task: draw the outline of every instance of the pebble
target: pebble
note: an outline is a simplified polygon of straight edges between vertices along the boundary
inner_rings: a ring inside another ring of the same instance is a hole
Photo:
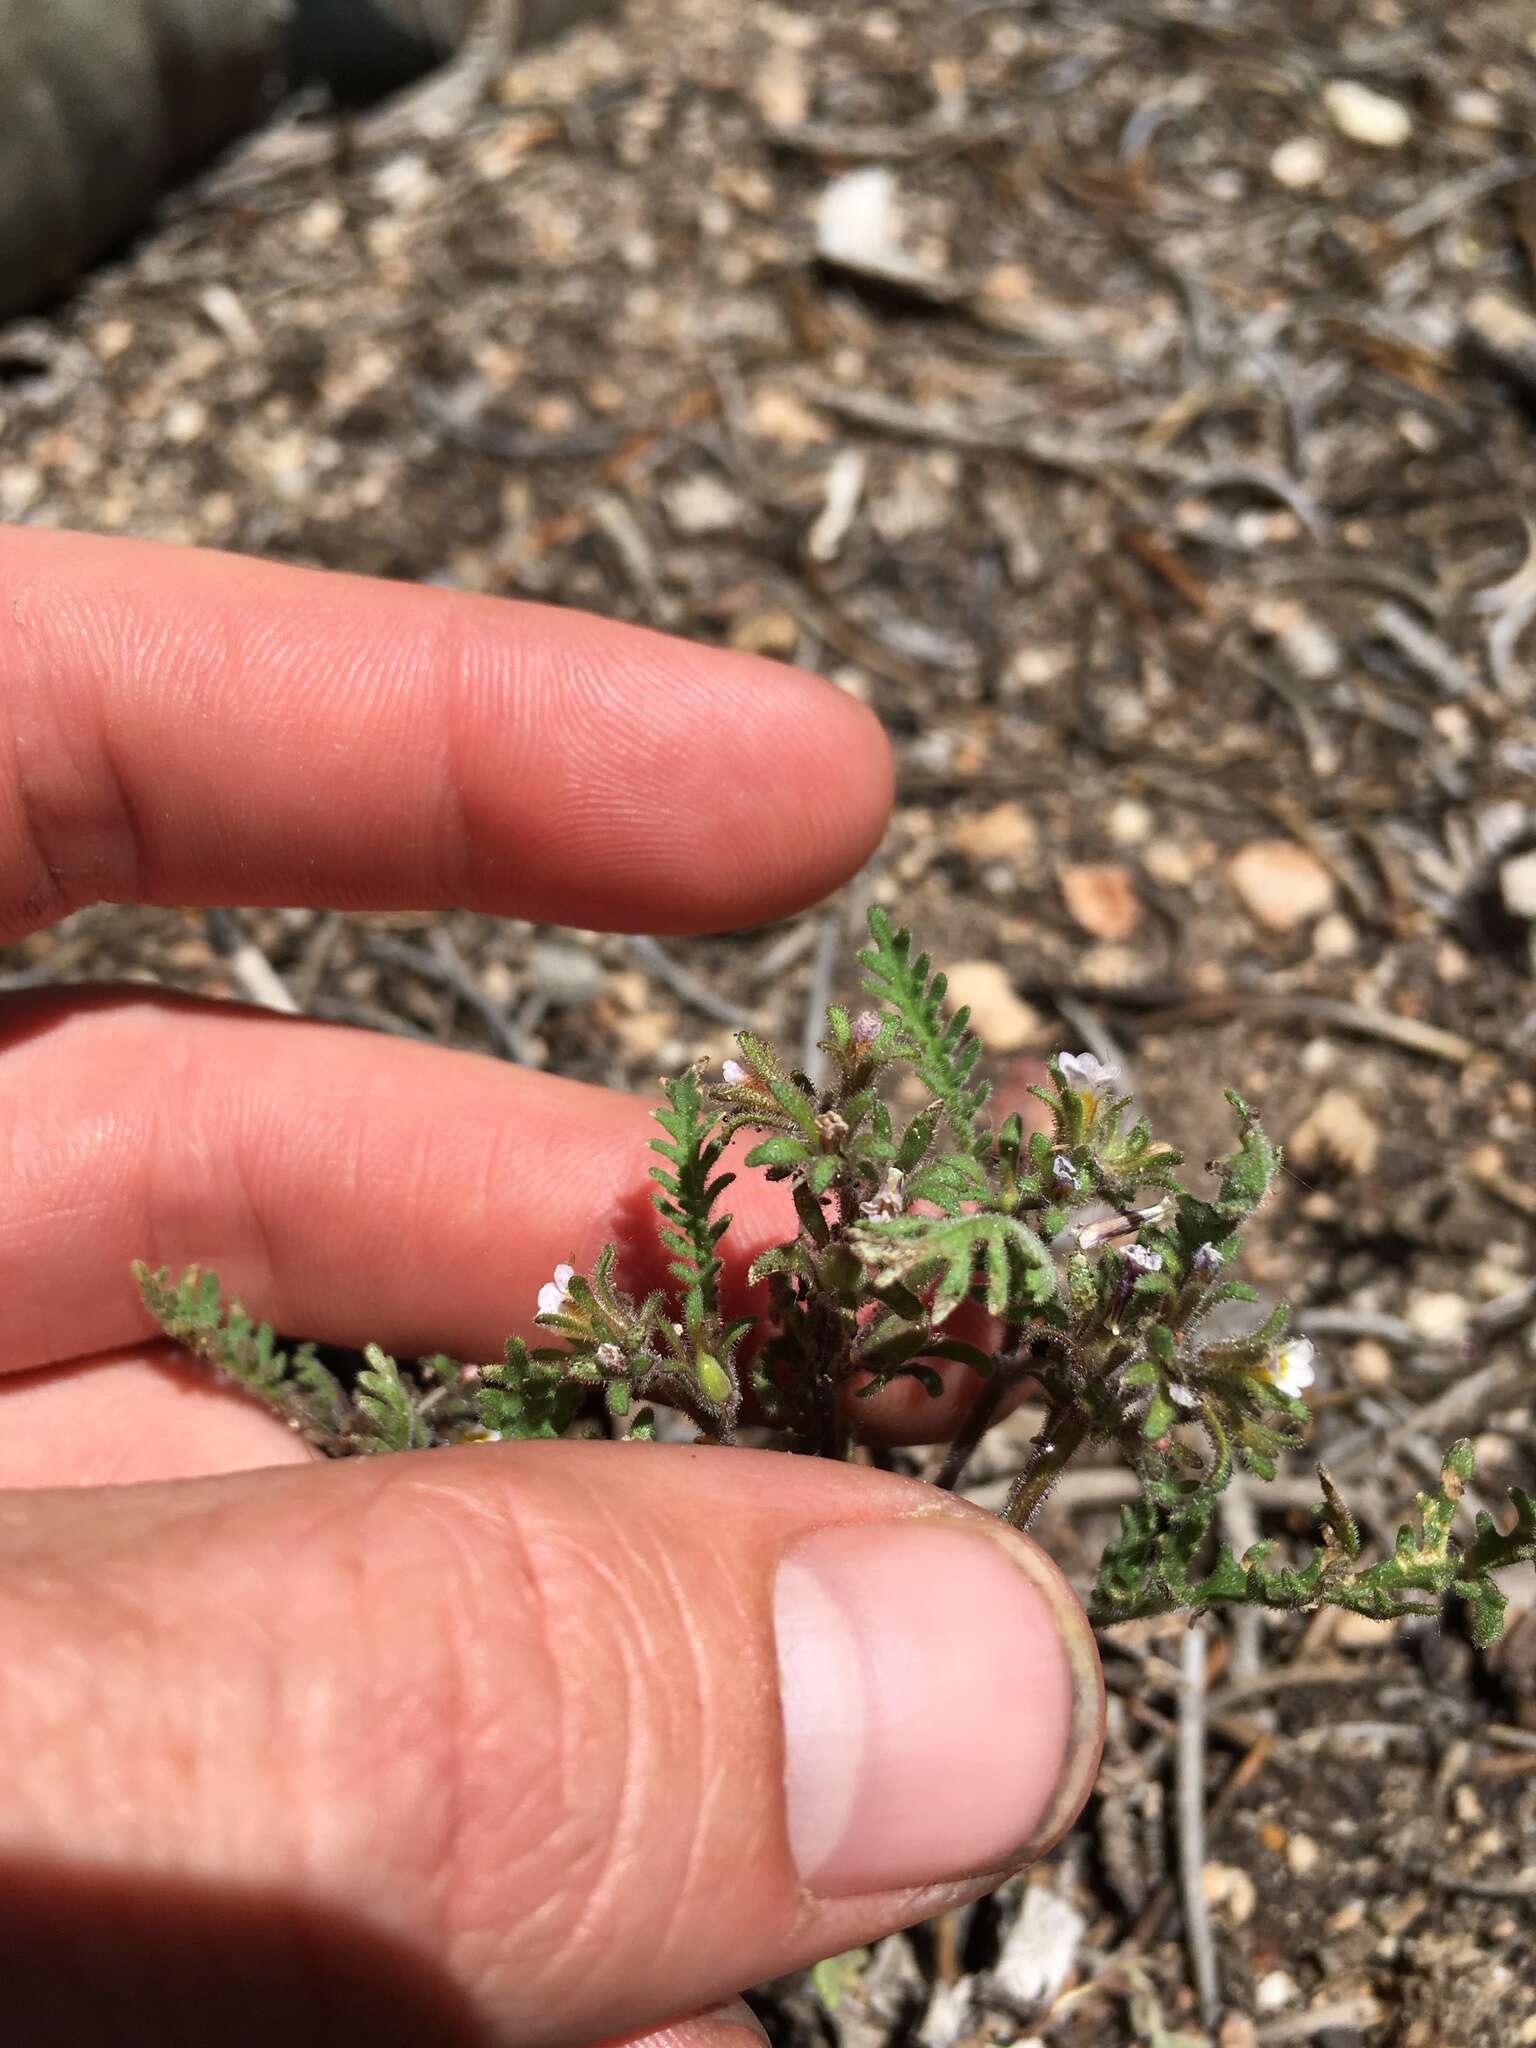
[[[1072,655],[1068,648],[1021,646],[1009,659],[1003,681],[1010,694],[1025,693],[1047,688],[1063,678],[1072,665]]]
[[[1536,847],[1503,861],[1499,871],[1500,892],[1505,906],[1511,914],[1529,921],[1536,921]]]
[[[1297,135],[1280,144],[1270,157],[1269,172],[1277,182],[1291,190],[1309,190],[1317,186],[1326,174],[1328,159],[1323,145],[1311,136]]]
[[[1108,819],[1109,837],[1119,847],[1136,847],[1145,844],[1151,836],[1155,825],[1155,817],[1150,807],[1139,799],[1127,796],[1117,800],[1111,808]]]
[[[1448,110],[1452,119],[1463,125],[1489,131],[1496,130],[1504,125],[1507,117],[1504,105],[1493,93],[1479,88],[1465,88],[1451,94]]]
[[[951,842],[959,851],[978,862],[1025,860],[1037,851],[1038,835],[1032,819],[1019,802],[1007,801],[958,822],[952,829]]]
[[[959,962],[948,974],[948,1001],[951,1007],[968,1006],[971,1011],[971,1023],[989,1051],[997,1053],[1015,1052],[1030,1042],[1042,1042],[1044,1024],[1036,1011],[1018,996],[1004,968],[986,959]]]
[[[833,434],[826,420],[793,391],[781,386],[764,385],[755,392],[751,404],[752,425],[756,433],[791,451],[826,443]]]
[[[1536,317],[1505,292],[1490,287],[1473,295],[1463,311],[1463,330],[1470,344],[1527,389],[1536,390]]]
[[[1257,600],[1250,613],[1255,626],[1273,639],[1279,653],[1298,680],[1314,685],[1330,681],[1340,673],[1345,663],[1345,651],[1336,633],[1294,599],[1272,596]]]
[[[1381,1142],[1380,1128],[1355,1096],[1342,1089],[1328,1089],[1291,1136],[1286,1148],[1287,1159],[1304,1175],[1331,1166],[1351,1176],[1365,1177],[1375,1168]]]
[[[1143,864],[1150,878],[1162,887],[1178,890],[1188,888],[1195,879],[1197,864],[1189,848],[1174,841],[1161,839],[1149,846],[1143,858]]]
[[[539,942],[531,948],[529,962],[533,988],[555,1007],[577,1007],[592,1001],[605,987],[606,973],[603,963],[596,954],[576,946],[552,942]]]
[[[1348,139],[1369,147],[1388,149],[1401,147],[1412,134],[1412,116],[1401,102],[1353,80],[1333,80],[1324,88],[1323,101],[1330,118]]]
[[[747,519],[747,508],[740,496],[719,478],[705,471],[678,480],[663,492],[664,509],[674,530],[686,538],[741,530]]]
[[[804,59],[798,50],[785,42],[775,45],[756,69],[752,87],[753,100],[771,128],[795,127],[806,120],[810,105],[810,84]]]
[[[1350,1346],[1347,1357],[1350,1373],[1358,1384],[1374,1390],[1390,1385],[1394,1375],[1392,1354],[1386,1345],[1374,1338],[1361,1338]]]
[[[896,178],[887,165],[865,165],[835,177],[823,189],[816,208],[816,252],[828,264],[895,283],[922,288],[942,281],[938,272],[925,265],[904,247],[901,199]]]
[[[732,626],[730,637],[732,646],[743,651],[787,659],[795,653],[800,641],[801,627],[793,614],[781,607],[769,607],[747,614]]]
[[[1304,1833],[1294,1833],[1289,1837],[1285,1852],[1287,1864],[1292,1874],[1303,1878],[1315,1871],[1321,1859],[1321,1851],[1315,1839]]]
[[[1228,869],[1235,891],[1252,918],[1266,930],[1282,933],[1297,929],[1330,909],[1334,899],[1334,879],[1314,854],[1290,839],[1269,839],[1250,842],[1234,854]]]
[[[1264,2015],[1274,2014],[1300,2001],[1301,1995],[1298,1985],[1284,1970],[1268,1971],[1255,1986],[1254,2002],[1256,2011]]]
[[[1257,1904],[1257,1891],[1252,1879],[1239,1867],[1214,1861],[1205,1863],[1202,1873],[1202,1887],[1207,1903],[1214,1908],[1224,1911],[1230,1924],[1241,1927],[1252,1918]]]
[[[1460,1295],[1446,1290],[1418,1290],[1411,1295],[1405,1308],[1405,1318],[1416,1333],[1431,1343],[1456,1341],[1465,1335],[1471,1315],[1470,1303]]]
[[[1104,863],[1070,865],[1061,872],[1061,888],[1068,911],[1080,928],[1097,940],[1119,943],[1130,937],[1141,919],[1141,905],[1128,872],[1120,865]]]
[[[1355,928],[1343,912],[1333,911],[1324,916],[1319,922],[1313,934],[1313,951],[1316,958],[1323,961],[1346,959],[1356,952],[1358,942]]]

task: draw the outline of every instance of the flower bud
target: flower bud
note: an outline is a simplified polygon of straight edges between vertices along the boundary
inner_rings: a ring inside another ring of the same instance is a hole
[[[732,1394],[732,1384],[728,1375],[718,1359],[708,1353],[701,1352],[696,1356],[695,1369],[700,1389],[707,1399],[718,1405],[726,1403]]]

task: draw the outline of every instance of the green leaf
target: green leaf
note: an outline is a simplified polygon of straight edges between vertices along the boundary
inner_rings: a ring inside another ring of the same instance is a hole
[[[427,1440],[418,1430],[415,1405],[395,1359],[373,1343],[365,1349],[366,1366],[359,1371],[354,1404],[372,1428],[366,1448],[379,1451],[401,1451],[410,1449]]]
[[[826,1959],[813,1966],[810,1976],[813,1990],[826,2011],[835,2018],[841,2009],[846,1990],[869,1960],[869,1950],[859,1949]]]
[[[909,1061],[939,1104],[958,1143],[965,1151],[976,1152],[991,1141],[979,1120],[991,1089],[974,1077],[981,1050],[979,1040],[967,1030],[968,1010],[946,1020],[942,1007],[948,984],[943,974],[933,974],[928,954],[912,957],[910,931],[894,931],[883,908],[872,907],[868,920],[873,945],[858,955],[865,972],[864,987],[891,1006],[900,1030],[890,1050]]]
[[[802,1140],[786,1135],[774,1135],[762,1141],[747,1154],[746,1163],[750,1168],[773,1167],[791,1167],[803,1164],[813,1156]]]
[[[507,1343],[505,1363],[488,1368],[476,1404],[481,1425],[509,1440],[553,1439],[564,1435],[575,1419],[584,1397],[584,1388],[563,1378],[564,1354],[558,1354],[556,1361],[537,1360],[519,1338]]]
[[[356,1410],[339,1380],[319,1360],[315,1345],[305,1342],[291,1351],[278,1345],[270,1323],[255,1324],[238,1302],[223,1306],[217,1272],[192,1266],[173,1286],[167,1268],[153,1272],[140,1261],[132,1269],[144,1306],[169,1338],[262,1401],[314,1446],[330,1455],[343,1455],[365,1448],[358,1439]]]
[[[651,1140],[651,1149],[661,1154],[672,1168],[652,1168],[652,1176],[659,1185],[652,1198],[660,1215],[662,1241],[676,1256],[671,1267],[675,1278],[699,1291],[704,1317],[717,1316],[721,1262],[714,1249],[730,1218],[713,1219],[714,1206],[735,1175],[714,1173],[724,1150],[724,1139],[705,1103],[697,1071],[691,1070],[665,1085],[667,1108],[658,1108],[653,1115],[667,1136]]]
[[[1176,1411],[1171,1401],[1160,1392],[1153,1399],[1142,1426],[1142,1433],[1147,1440],[1155,1441],[1167,1435],[1176,1419]]]
[[[1215,1207],[1229,1220],[1242,1221],[1254,1212],[1266,1198],[1281,1165],[1281,1151],[1267,1140],[1253,1111],[1239,1095],[1229,1090],[1226,1098],[1241,1121],[1242,1129],[1237,1149],[1219,1165],[1220,1182]]]
[[[933,1320],[942,1321],[978,1284],[988,1308],[1001,1315],[1013,1305],[1037,1304],[1042,1291],[1049,1300],[1056,1296],[1056,1275],[1049,1251],[1035,1233],[1015,1217],[986,1213],[936,1218],[908,1216],[864,1223],[849,1231],[847,1241],[876,1289],[900,1283],[920,1294],[936,1282],[932,1305]]]

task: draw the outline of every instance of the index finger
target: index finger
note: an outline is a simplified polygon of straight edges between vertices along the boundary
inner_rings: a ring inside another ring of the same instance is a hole
[[[92,900],[365,908],[470,908],[591,927],[658,932],[729,928],[776,917],[825,893],[866,858],[883,829],[891,791],[890,751],[875,717],[833,686],[779,664],[553,608],[304,570],[145,542],[7,528],[0,531],[0,944]]]

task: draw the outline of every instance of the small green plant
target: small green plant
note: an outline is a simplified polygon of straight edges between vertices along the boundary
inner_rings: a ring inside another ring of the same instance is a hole
[[[623,1286],[611,1244],[584,1275],[563,1264],[539,1293],[535,1322],[550,1342],[508,1341],[503,1359],[480,1367],[436,1354],[405,1368],[374,1346],[350,1385],[325,1367],[312,1344],[287,1352],[237,1304],[225,1310],[214,1274],[135,1271],[147,1306],[167,1333],[262,1399],[330,1455],[406,1450],[469,1440],[561,1437],[595,1418],[626,1439],[652,1436],[658,1406],[681,1413],[709,1443],[754,1442],[842,1460],[856,1441],[859,1403],[903,1377],[937,1395],[943,1362],[973,1367],[982,1384],[949,1449],[938,1482],[951,1488],[1010,1395],[1030,1386],[1045,1416],[1003,1515],[1026,1528],[1069,1463],[1088,1446],[1110,1446],[1140,1483],[1096,1575],[1090,1611],[1099,1624],[1238,1602],[1298,1611],[1329,1604],[1378,1619],[1436,1612],[1446,1595],[1464,1602],[1478,1643],[1497,1639],[1506,1606],[1493,1575],[1536,1556],[1536,1504],[1516,1489],[1510,1530],[1481,1514],[1469,1539],[1454,1535],[1458,1504],[1472,1473],[1471,1445],[1458,1442],[1389,1557],[1362,1564],[1358,1527],[1326,1471],[1320,1471],[1319,1539],[1304,1561],[1276,1564],[1268,1542],[1239,1557],[1212,1536],[1218,1499],[1239,1466],[1265,1480],[1304,1438],[1313,1346],[1288,1332],[1284,1305],[1244,1332],[1214,1310],[1257,1298],[1232,1272],[1246,1222],[1267,1198],[1281,1161],[1249,1106],[1231,1094],[1236,1143],[1197,1193],[1180,1180],[1181,1156],[1132,1116],[1114,1069],[1087,1053],[1053,1058],[1038,1130],[1012,1114],[994,1128],[966,1010],[945,1014],[946,980],[877,909],[862,962],[871,1008],[827,1012],[827,1085],[817,1086],[749,1032],[715,1079],[692,1070],[665,1085],[653,1194],[674,1286],[637,1297]],[[762,1322],[732,1316],[721,1291],[725,1145],[742,1130],[756,1135],[745,1164],[789,1185],[796,1231],[758,1256],[748,1277],[768,1294]],[[902,1068],[918,1076],[927,1100],[903,1121],[886,1099]]]

